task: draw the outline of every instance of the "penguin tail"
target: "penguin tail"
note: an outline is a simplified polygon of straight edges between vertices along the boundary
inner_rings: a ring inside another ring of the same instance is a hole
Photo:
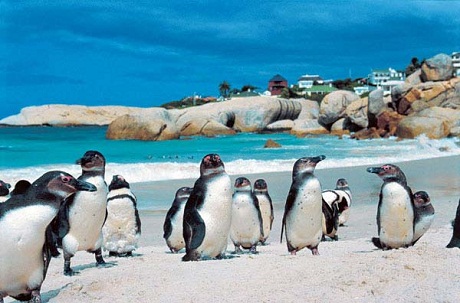
[[[449,243],[446,247],[447,248],[456,248],[454,247],[460,248],[460,239],[458,238],[452,237],[451,241]]]
[[[383,249],[383,247],[381,243],[379,238],[377,237],[373,237],[371,240],[374,245],[375,246],[380,249]]]

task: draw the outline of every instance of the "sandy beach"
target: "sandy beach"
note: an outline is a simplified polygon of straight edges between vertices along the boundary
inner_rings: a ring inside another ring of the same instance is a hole
[[[119,258],[104,256],[110,267],[96,268],[93,255],[80,251],[72,260],[72,268],[80,273],[70,278],[62,274],[63,260],[62,256],[52,260],[42,290],[43,302],[233,302],[243,300],[247,302],[334,302],[460,302],[460,249],[445,249],[452,235],[450,222],[454,217],[460,196],[460,156],[397,163],[405,173],[412,191],[425,190],[430,194],[436,213],[435,219],[430,229],[414,247],[381,252],[372,245],[370,238],[377,235],[376,214],[379,190],[382,182],[377,176],[366,172],[366,166],[331,169],[321,169],[321,163],[317,166],[316,174],[325,190],[334,188],[337,178],[346,178],[354,195],[350,218],[345,227],[339,229],[339,242],[326,241],[319,245],[320,256],[313,256],[308,249],[301,250],[296,256],[289,255],[284,241],[280,244],[280,229],[285,200],[291,183],[291,172],[286,172],[252,175],[246,175],[252,182],[259,178],[265,178],[274,203],[275,215],[274,226],[267,245],[258,247],[259,255],[244,254],[223,260],[192,262],[181,262],[182,253],[171,254],[162,237],[165,211],[141,211],[142,235],[139,247],[132,258]],[[155,201],[172,201],[176,190],[182,186],[192,186],[195,180],[175,180],[132,184],[132,189],[140,201],[147,199]],[[234,249],[229,240],[228,255]],[[15,302],[9,296],[4,302]]]

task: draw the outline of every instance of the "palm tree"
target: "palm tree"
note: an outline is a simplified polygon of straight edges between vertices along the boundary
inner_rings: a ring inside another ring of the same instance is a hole
[[[230,90],[230,84],[226,81],[225,80],[219,84],[219,91],[222,97],[223,95],[224,99],[227,98],[229,90]]]

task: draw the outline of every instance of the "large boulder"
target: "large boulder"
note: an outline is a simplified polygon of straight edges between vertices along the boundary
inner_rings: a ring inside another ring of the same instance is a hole
[[[364,128],[368,127],[368,98],[364,98],[353,101],[349,106],[348,105],[345,111],[346,116],[348,117],[351,123],[360,127],[360,128]],[[382,98],[382,103],[383,101],[383,96]]]
[[[291,134],[296,136],[301,137],[308,135],[314,135],[329,134],[329,131],[323,126],[319,124],[317,119],[296,119],[298,120],[294,120],[294,124],[290,132]]]
[[[451,79],[453,76],[453,71],[452,60],[450,56],[446,54],[439,54],[427,60],[422,64],[421,70],[421,74],[420,76],[423,82],[432,81],[443,81]]]
[[[167,110],[160,108],[156,108],[154,109],[145,109],[142,114],[134,115],[125,115],[116,119],[109,124],[106,134],[106,139],[129,139],[151,141],[155,141],[175,139],[179,138],[180,134],[175,124],[171,121]]]
[[[405,85],[398,88],[401,92],[398,101],[396,99],[397,109],[400,114],[409,114],[415,112],[417,112],[430,107],[441,107],[457,109],[460,108],[460,78],[453,78],[453,79],[446,81],[420,83],[420,84],[413,86]]]
[[[266,129],[270,131],[279,132],[290,130],[291,130],[294,125],[294,121],[290,120],[281,120],[277,121],[268,125],[267,125]]]
[[[386,107],[386,105],[384,101],[384,93],[383,89],[378,89],[371,91],[368,97],[368,111],[370,114],[377,115],[381,113]]]
[[[232,98],[232,100],[223,102],[206,104],[198,107],[193,107],[177,111],[173,114],[177,117],[176,122],[178,128],[182,130],[187,128],[191,124],[203,125],[207,121],[214,121],[222,125],[235,131],[250,132],[262,131],[271,123],[281,120],[293,120],[297,118],[301,112],[304,104],[298,101],[278,98],[266,97],[249,97],[247,98]],[[187,134],[193,135],[190,130]],[[198,120],[202,122],[193,123]]]
[[[429,108],[415,114],[402,119],[397,128],[396,134],[402,138],[414,138],[422,134],[426,134],[429,138],[434,139],[444,138],[450,134],[452,129],[454,129],[460,125],[460,110],[457,110],[445,108],[433,107],[434,108]]]
[[[23,108],[18,115],[14,115],[0,120],[0,124],[15,125],[59,125],[63,126],[82,125],[107,125],[117,118],[126,115],[139,114],[145,110],[145,108],[116,106],[90,106],[53,104],[52,105],[32,106]]]
[[[204,119],[202,118],[196,118],[198,119],[191,120],[184,124],[180,130],[180,136],[188,136],[201,135],[211,137],[217,135],[232,135],[236,133],[232,128],[230,128],[223,124],[215,120]]]
[[[318,121],[320,124],[328,129],[339,119],[344,117],[346,108],[354,101],[361,98],[355,93],[350,91],[339,90],[330,93],[324,97],[320,104],[320,108]]]

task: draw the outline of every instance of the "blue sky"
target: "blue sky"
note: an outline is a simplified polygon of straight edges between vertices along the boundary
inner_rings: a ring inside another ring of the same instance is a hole
[[[460,1],[305,1],[216,1],[119,1],[19,1],[8,0],[0,2],[0,118],[17,113],[25,106],[48,104],[119,105],[147,107],[155,106],[193,94],[218,96],[218,84],[225,80],[235,89],[249,84],[265,89],[270,78],[279,72],[292,84],[303,74],[318,74],[326,79],[337,79],[365,77],[372,68],[389,68],[404,69],[413,57],[429,58],[439,53],[451,53],[460,50]]]

